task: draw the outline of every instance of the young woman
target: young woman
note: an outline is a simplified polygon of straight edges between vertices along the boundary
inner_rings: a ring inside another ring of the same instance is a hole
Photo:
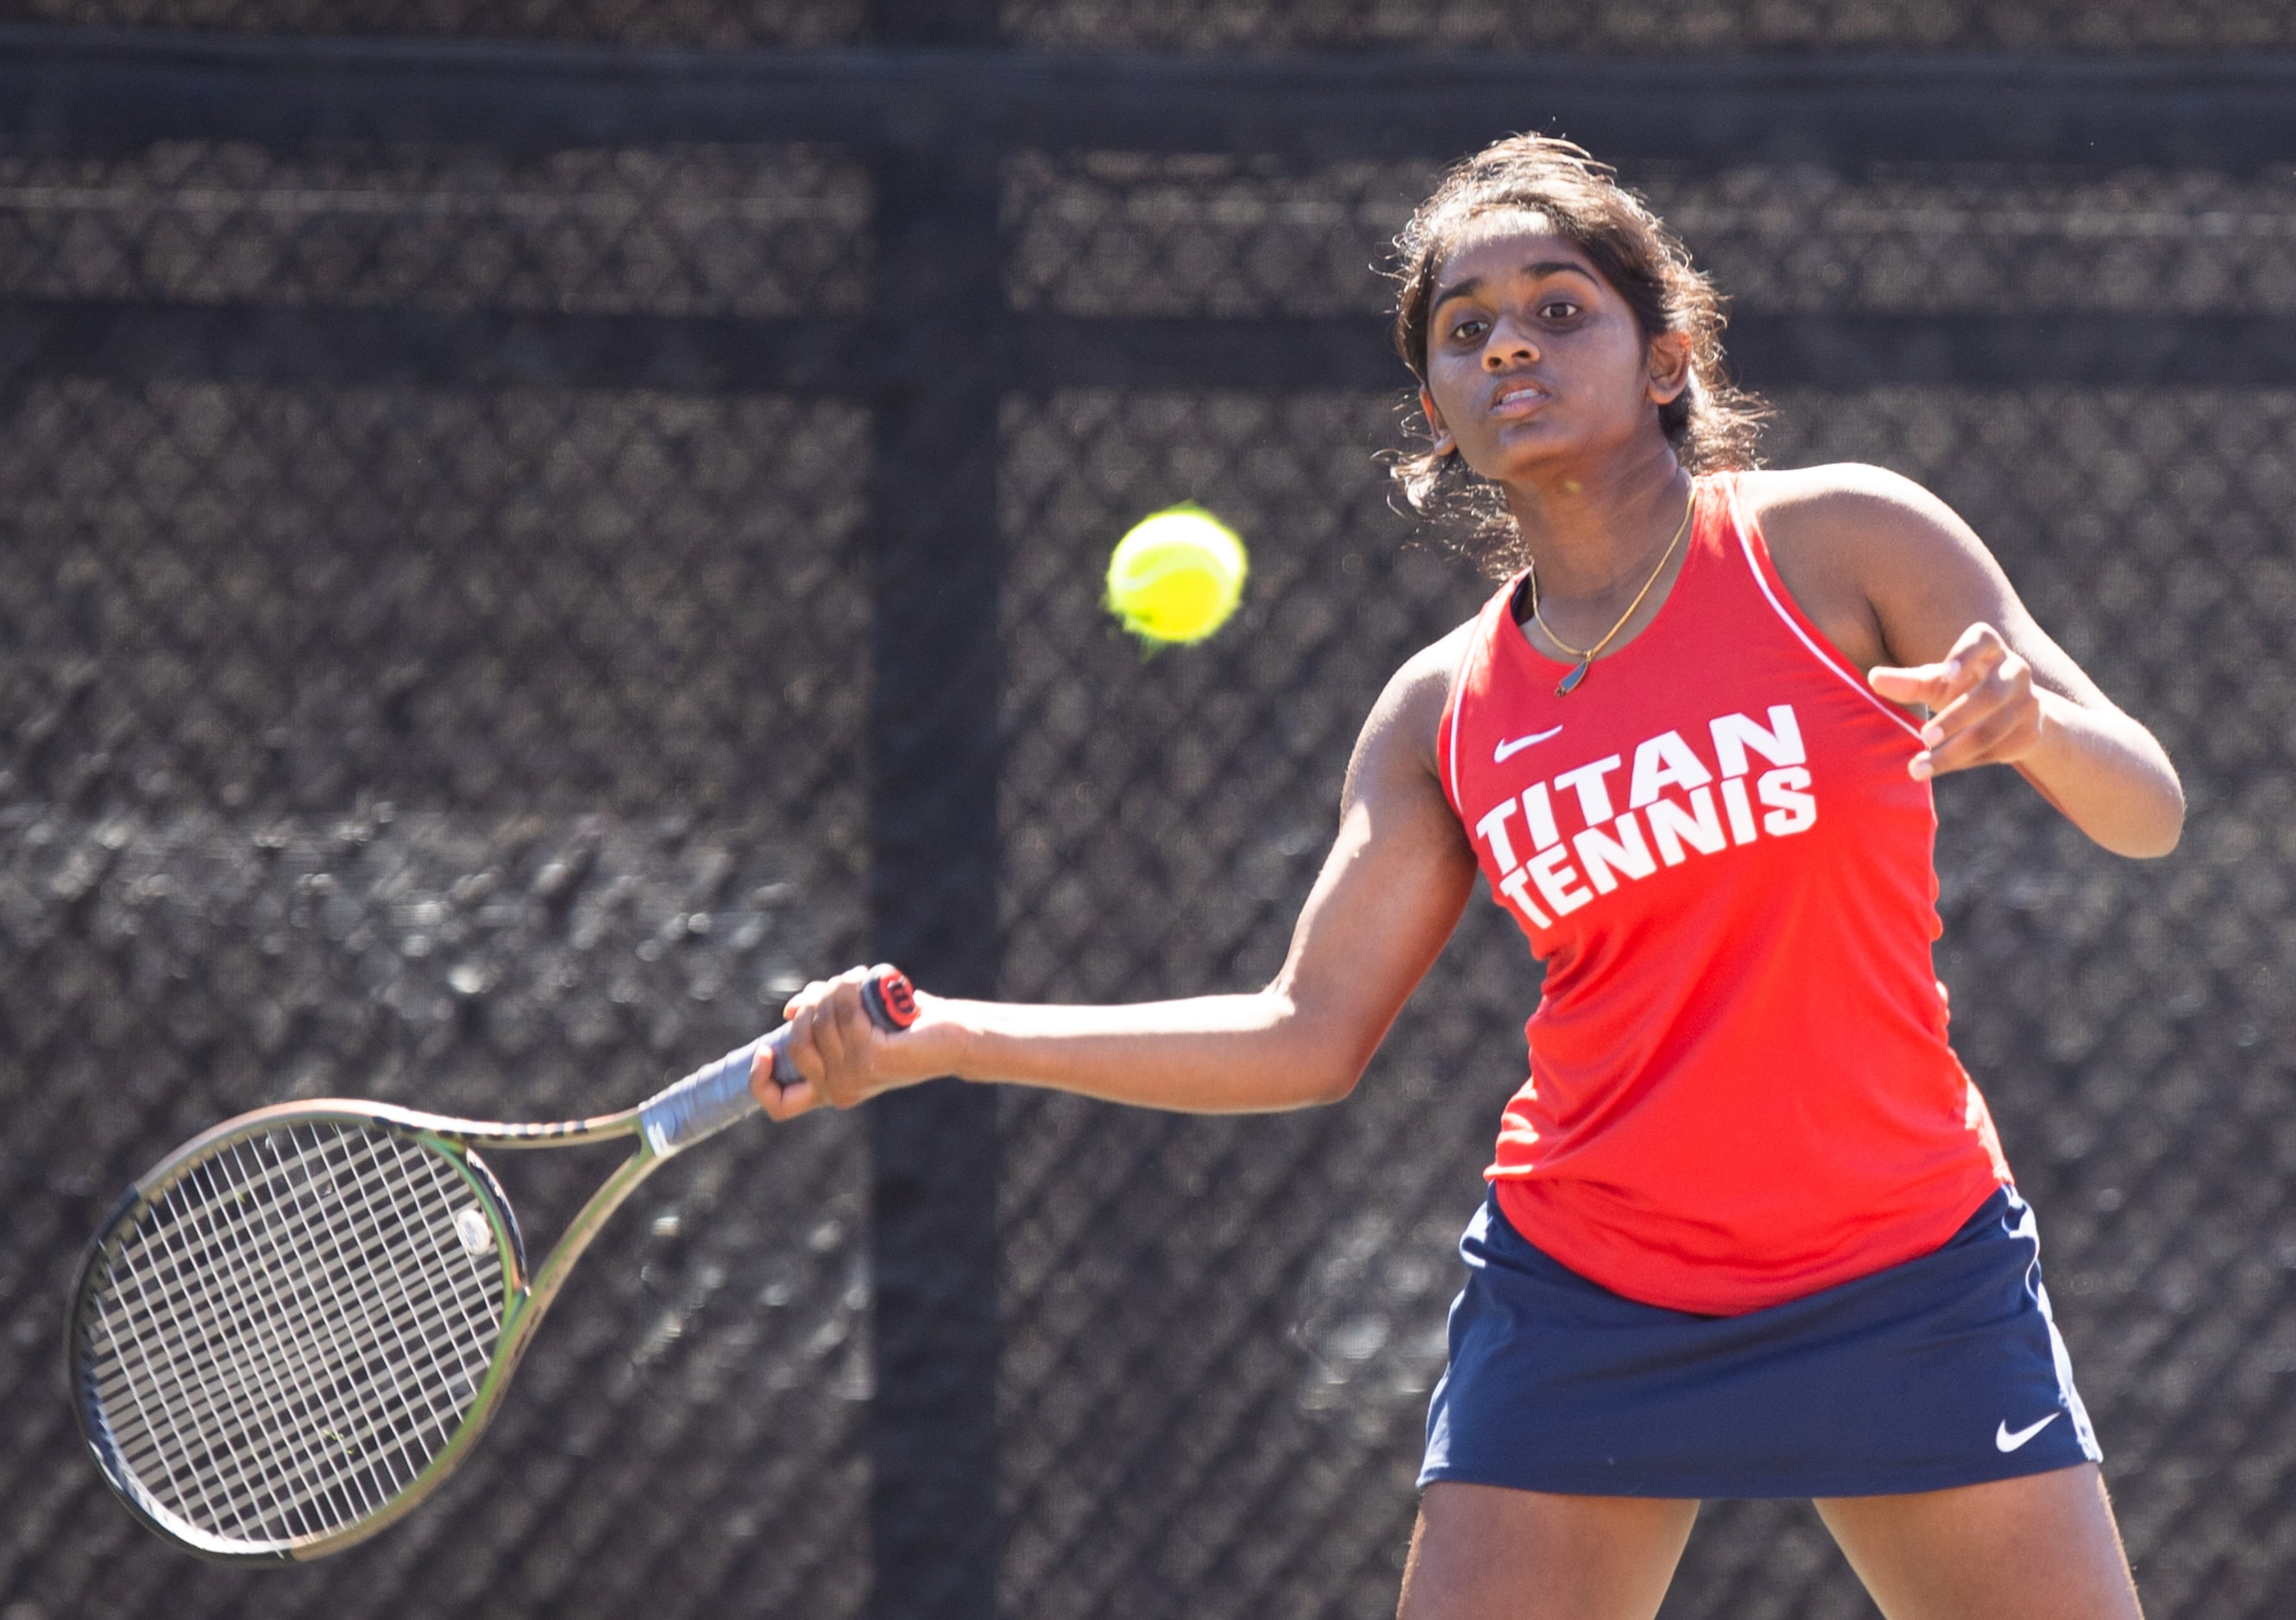
[[[1702,1496],[1808,1496],[1891,1620],[2120,1620],[2138,1612],[2089,1431],[2040,1283],[2033,1215],[2017,1198],[1983,1103],[1948,1046],[1945,993],[1934,978],[1933,775],[2006,764],[2101,846],[2139,858],[2167,853],[2180,836],[2182,794],[2165,753],[2036,626],[1977,536],[1924,490],[1867,466],[1751,471],[1753,409],[1723,380],[1717,297],[1664,226],[1576,147],[1520,136],[1455,168],[1404,234],[1397,345],[1416,377],[1430,442],[1397,471],[1421,510],[1480,503],[1486,543],[1509,579],[1478,618],[1406,662],[1374,708],[1349,768],[1337,837],[1275,980],[1259,992],[1128,1007],[1029,1007],[932,999],[906,1034],[878,1035],[861,1010],[858,970],[791,1002],[800,1084],[755,1084],[777,1118],[947,1074],[1189,1111],[1283,1109],[1344,1097],[1456,924],[1480,870],[1546,967],[1525,1084],[1502,1117],[1489,1199],[1462,1240],[1469,1280],[1452,1313],[1450,1366],[1431,1411],[1422,1507],[1401,1597],[1406,1620],[1604,1619],[1656,1613]]]

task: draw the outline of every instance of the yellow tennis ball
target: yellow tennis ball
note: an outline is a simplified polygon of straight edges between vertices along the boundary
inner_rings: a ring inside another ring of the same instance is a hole
[[[1245,548],[1236,534],[1208,511],[1189,503],[1146,517],[1128,532],[1116,547],[1108,567],[1106,604],[1128,629],[1152,643],[1194,642],[1218,630],[1238,605],[1248,569]]]

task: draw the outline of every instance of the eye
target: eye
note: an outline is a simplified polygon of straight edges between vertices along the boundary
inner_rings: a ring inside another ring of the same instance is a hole
[[[1541,319],[1552,321],[1564,321],[1571,318],[1579,313],[1580,307],[1575,301],[1566,299],[1554,299],[1543,303],[1538,310]]]
[[[1450,338],[1456,341],[1472,341],[1480,338],[1488,330],[1488,322],[1480,316],[1471,316],[1454,323],[1450,329]]]

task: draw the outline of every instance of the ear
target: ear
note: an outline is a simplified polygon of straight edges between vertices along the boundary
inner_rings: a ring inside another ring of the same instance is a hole
[[[1419,396],[1422,413],[1428,424],[1432,442],[1431,452],[1439,458],[1448,455],[1457,450],[1456,440],[1446,425],[1431,393],[1423,386]]]
[[[1687,333],[1669,331],[1653,337],[1647,345],[1648,397],[1659,406],[1667,405],[1680,397],[1690,385],[1692,372],[1692,342]]]

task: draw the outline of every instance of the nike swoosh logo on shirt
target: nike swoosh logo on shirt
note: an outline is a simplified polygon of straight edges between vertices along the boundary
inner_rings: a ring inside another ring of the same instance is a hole
[[[2012,1452],[2019,1449],[2061,1415],[2062,1411],[2054,1411],[2028,1427],[2013,1433],[2007,1429],[2005,1420],[2001,1421],[1997,1428],[1996,1440],[1997,1448],[2004,1453]]]
[[[1494,764],[1502,764],[1513,755],[1527,748],[1557,736],[1562,728],[1559,725],[1546,731],[1531,733],[1513,740],[1499,742],[1494,749]]]

